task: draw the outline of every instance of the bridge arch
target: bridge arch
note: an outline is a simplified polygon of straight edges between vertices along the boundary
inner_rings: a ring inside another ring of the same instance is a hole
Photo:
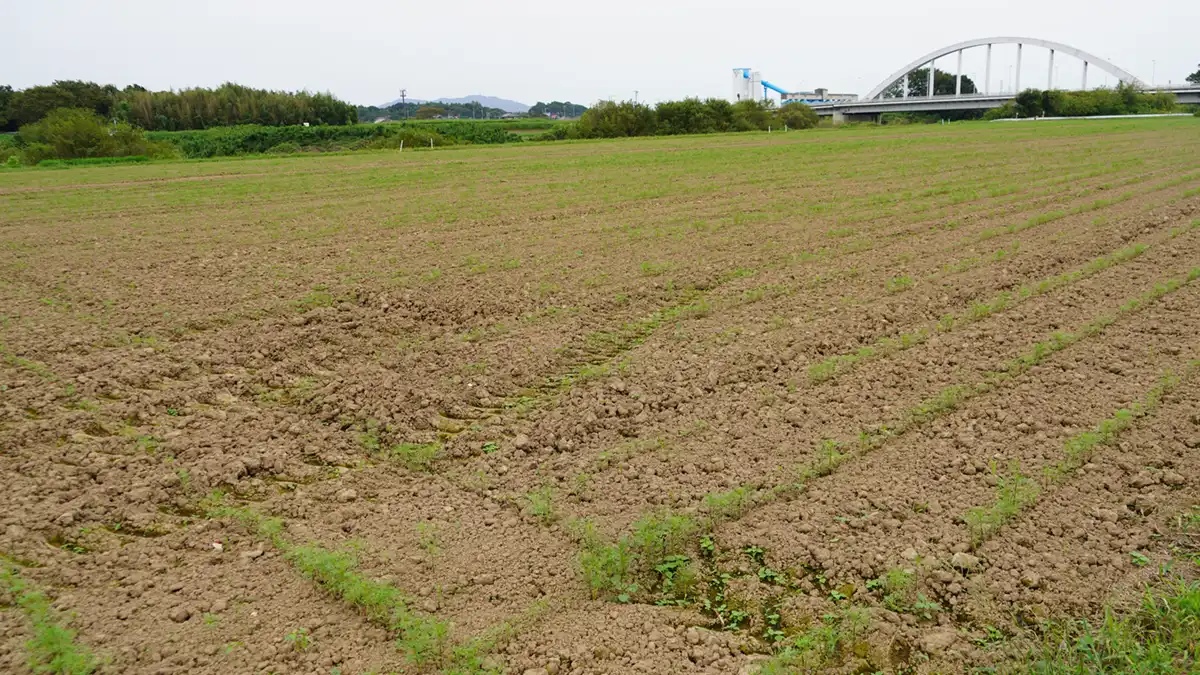
[[[937,59],[969,48],[1003,44],[1031,45],[1066,54],[1098,67],[1126,83],[1141,87],[1146,86],[1140,80],[1130,73],[1101,58],[1082,50],[1057,42],[1035,38],[1015,37],[991,37],[970,40],[958,43],[933,51],[913,61],[903,68],[893,73],[864,97],[869,100],[880,98],[887,89],[913,71]]]

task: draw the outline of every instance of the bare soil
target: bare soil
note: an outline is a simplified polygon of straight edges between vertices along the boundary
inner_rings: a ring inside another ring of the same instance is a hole
[[[863,608],[869,629],[812,667],[831,672],[953,672],[1013,662],[990,628],[1021,644],[1041,619],[1097,617],[1116,594],[1135,591],[1176,555],[1174,522],[1197,504],[1200,469],[1200,279],[1200,135],[1181,121],[1123,125],[1104,135],[1076,125],[956,130],[878,130],[98,168],[0,173],[0,561],[51,596],[57,614],[110,673],[286,673],[451,672],[450,664],[406,661],[402,632],[303,573],[271,539],[213,504],[277,518],[287,539],[353,555],[356,574],[401,589],[412,612],[446,622],[452,644],[490,637],[480,668],[509,673],[752,673],[829,614]],[[629,536],[639,518],[671,511],[705,524],[684,551],[710,591],[681,598],[664,593],[654,576],[621,594],[588,586],[581,561],[585,521],[604,542]],[[1178,379],[1159,402],[1069,476],[1048,480],[1068,441],[1140,400],[1168,375]],[[973,540],[963,514],[994,502],[1004,474],[1017,468],[1042,486],[1038,497],[984,541]],[[953,388],[975,386],[1064,332],[1084,336],[894,435],[880,432]],[[0,597],[0,670],[27,673],[31,629],[12,597]],[[911,569],[920,596],[938,608],[889,605],[875,584],[892,569]],[[811,376],[821,361],[923,331],[920,341],[868,357],[822,381]],[[885,438],[799,485],[796,476],[835,446],[848,451],[861,433]],[[1013,302],[944,330],[938,324],[1007,293]],[[734,513],[714,516],[711,497],[740,489],[749,497]],[[711,589],[723,573],[727,603],[748,616],[731,628]],[[1143,248],[1090,270],[1088,265],[1134,246]]]

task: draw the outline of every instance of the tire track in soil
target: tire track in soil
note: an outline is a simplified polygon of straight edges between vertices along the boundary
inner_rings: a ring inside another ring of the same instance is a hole
[[[1064,303],[1085,307],[1109,296],[1114,274],[1131,285],[1156,280],[1153,261],[1179,254],[1158,246],[1143,254],[1146,260],[1129,262],[1080,282],[1083,288],[1071,296],[1073,286],[1034,298],[975,324],[974,330],[985,330],[984,337],[995,335],[997,341],[988,352],[971,354],[978,346],[971,337],[961,337],[958,332],[937,335],[932,342],[893,356],[880,365],[867,364],[863,373],[846,382],[819,389],[823,400],[856,401],[860,409],[853,412],[839,411],[826,419],[831,413],[820,406],[796,412],[794,424],[800,424],[801,433],[789,428],[786,417],[770,406],[766,417],[743,425],[723,411],[737,388],[727,394],[710,393],[670,414],[670,418],[711,420],[716,428],[712,434],[687,435],[687,450],[659,448],[656,439],[670,439],[681,433],[680,427],[661,428],[657,433],[642,426],[636,436],[646,440],[612,440],[614,433],[602,433],[576,450],[543,459],[521,458],[545,440],[531,434],[532,446],[510,456],[506,451],[466,464],[464,471],[487,471],[500,461],[510,465],[509,483],[517,482],[516,493],[536,489],[549,467],[560,488],[568,487],[569,474],[588,470],[602,450],[623,443],[640,445],[648,457],[632,457],[615,479],[617,499],[639,499],[638,495],[663,496],[673,482],[658,475],[672,472],[671,465],[691,463],[703,468],[699,473],[717,470],[717,475],[702,476],[693,469],[680,480],[699,483],[690,489],[677,485],[686,494],[698,495],[745,482],[754,484],[771,473],[769,466],[785,464],[789,455],[796,461],[805,456],[787,452],[765,456],[751,448],[769,447],[788,448],[806,437],[808,442],[799,444],[806,449],[822,432],[829,437],[838,428],[858,429],[861,419],[878,419],[878,400],[885,400],[891,409],[905,409],[894,399],[918,401],[943,383],[955,381],[960,370],[985,370],[996,363],[997,354],[1035,339],[1060,323]],[[910,374],[948,365],[935,363],[922,355],[946,348],[963,353],[963,362],[948,364],[949,370],[938,377],[928,377],[916,390],[911,389]],[[629,424],[640,390],[617,391],[604,384],[607,406],[629,406],[627,416],[609,416],[611,426]],[[798,404],[814,395],[806,389],[790,395],[782,391],[770,394],[781,402],[786,398]],[[754,392],[745,387],[739,409],[754,413]],[[582,412],[564,413],[555,419],[590,419]],[[610,479],[611,471],[593,474],[591,479]],[[735,466],[722,467],[733,455],[740,457]],[[878,384],[881,378],[894,389],[880,391]],[[649,395],[643,399],[651,406],[656,398]],[[586,395],[574,393],[571,403]],[[595,513],[595,507],[589,504],[586,510]],[[590,396],[582,400],[589,406]]]
[[[482,410],[475,413],[466,412],[462,412],[470,409],[470,406],[476,402],[472,400],[477,396],[461,396],[460,394],[458,401],[449,405],[444,404],[441,406],[443,411],[459,409],[460,412],[450,414],[449,417],[472,418],[481,418],[486,417],[494,413],[495,411]],[[585,358],[578,359],[575,363],[578,364],[572,367],[577,368],[595,359],[584,350]],[[480,385],[480,388],[476,392],[490,392],[494,391],[493,385]],[[556,368],[549,368],[543,365],[535,370],[558,372],[562,373],[564,371]],[[477,358],[474,362],[492,362],[491,357],[486,357]],[[367,379],[376,380],[380,378],[386,379],[386,375],[380,375],[379,378],[372,376],[367,376]],[[486,381],[486,378],[476,376],[471,379],[475,381]],[[486,439],[476,438],[471,441],[479,443],[486,442]],[[623,347],[615,354],[607,357],[612,358],[625,351]],[[459,361],[465,360],[472,357],[463,355],[458,357]],[[426,416],[427,419],[436,416],[432,410]],[[487,398],[491,397],[480,394],[479,398]],[[419,430],[422,425],[418,424],[414,429]],[[511,341],[516,342],[517,338],[514,337]],[[456,387],[461,391],[462,387]],[[716,287],[710,290],[717,290]],[[720,287],[724,287],[723,283]],[[478,354],[477,350],[474,354]]]
[[[982,397],[871,453],[871,462],[855,462],[816,483],[796,499],[768,505],[737,522],[718,528],[718,538],[732,547],[750,541],[770,551],[773,560],[785,568],[823,568],[829,577],[861,582],[881,575],[889,567],[905,563],[905,549],[915,549],[930,568],[947,570],[953,553],[968,550],[968,533],[959,520],[968,507],[994,500],[994,479],[987,466],[994,461],[1002,468],[1017,461],[1023,474],[1035,476],[1061,458],[1062,441],[1141,397],[1166,370],[1182,371],[1190,354],[1199,353],[1200,294],[1194,283],[1144,309],[1133,321],[1119,322],[1097,336],[1049,358],[1004,390],[1005,397]],[[930,585],[953,607],[967,590],[958,576],[932,580]],[[1011,539],[1002,529],[1003,541]]]

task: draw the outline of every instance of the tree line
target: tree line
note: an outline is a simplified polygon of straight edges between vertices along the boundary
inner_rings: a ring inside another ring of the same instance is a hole
[[[1116,89],[1099,89],[1083,91],[1071,91],[1027,89],[1017,94],[1014,100],[984,114],[984,119],[994,119],[1024,117],[1074,117],[1098,115],[1115,115],[1169,113],[1181,109],[1173,93],[1165,92],[1142,92],[1133,86],[1123,83]]]
[[[17,91],[9,86],[0,86],[0,131],[17,131],[21,126],[38,122],[57,109],[83,109],[117,123],[125,123],[147,130],[189,130],[246,124],[274,126],[309,124],[345,125],[358,122],[357,109],[328,93],[271,91],[227,83],[214,89],[193,88],[176,91],[150,91],[136,84],[120,89],[114,86],[74,80],[62,80]]]
[[[432,119],[436,117],[472,119],[497,119],[506,114],[504,110],[475,103],[451,103],[429,102],[425,103],[399,102],[386,107],[370,106],[357,106],[358,119],[364,122],[372,122],[381,118],[393,121],[409,119]]]
[[[659,135],[696,134],[777,129],[802,129],[814,127],[819,122],[816,113],[809,106],[793,102],[776,108],[773,101],[744,100],[732,103],[724,99],[712,98],[701,100],[697,98],[687,98],[682,100],[660,102],[654,106],[630,101],[603,101],[584,112],[579,121],[559,126],[539,136],[539,140],[555,140],[575,138],[604,138]]]
[[[552,101],[547,103],[539,101],[529,109],[528,115],[533,116],[545,116],[556,115],[560,117],[578,117],[588,110],[588,107],[580,104],[575,104],[569,101],[564,102],[556,101]]]

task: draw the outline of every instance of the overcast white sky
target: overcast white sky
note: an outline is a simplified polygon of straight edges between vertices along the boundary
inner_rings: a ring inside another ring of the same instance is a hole
[[[1200,63],[1200,3],[1196,0],[1031,0],[945,1],[849,0],[821,3],[790,0],[747,7],[701,0],[607,0],[573,3],[503,0],[352,0],[345,2],[293,0],[0,0],[5,35],[0,41],[0,83],[22,88],[59,79],[77,79],[161,89],[216,85],[228,81],[274,89],[327,91],[356,104],[377,104],[397,98],[400,86],[413,98],[455,97],[480,93],[531,103],[556,99],[587,103],[610,97],[656,101],[693,95],[729,97],[733,67],[754,67],[769,81],[792,91],[824,87],[864,94],[892,71],[934,49],[971,38],[1013,34],[1055,40],[1109,59],[1145,81],[1180,82]],[[1047,65],[1045,50],[1026,48],[1021,85],[1045,87]],[[1012,49],[995,48],[992,88],[1011,88]],[[1078,87],[1080,62],[1059,56],[1057,83]],[[973,50],[965,58],[965,72],[983,81],[983,50]],[[1104,73],[1092,69],[1088,84],[1104,84]],[[937,65],[953,71],[952,56]]]

